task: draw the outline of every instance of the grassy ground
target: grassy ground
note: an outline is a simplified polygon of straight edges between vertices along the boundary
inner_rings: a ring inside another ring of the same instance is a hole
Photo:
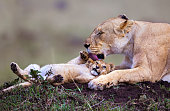
[[[163,111],[170,110],[170,97],[169,95],[170,87],[169,83],[161,81],[157,83],[152,83],[148,82],[135,84],[136,85],[123,84],[116,86],[112,87],[111,89],[107,89],[103,91],[97,91],[91,90],[87,88],[87,84],[77,84],[73,83],[67,84],[61,86],[55,87],[45,82],[41,84],[36,84],[28,88],[24,88],[20,87],[11,91],[12,92],[4,93],[1,92],[0,97],[0,111],[9,110],[50,110],[54,110],[63,111],[68,110],[72,111],[77,110],[94,110],[98,111],[111,110],[115,111],[130,110],[151,110],[155,111],[159,110]],[[0,90],[18,82],[17,80],[10,82],[6,83],[0,87]]]

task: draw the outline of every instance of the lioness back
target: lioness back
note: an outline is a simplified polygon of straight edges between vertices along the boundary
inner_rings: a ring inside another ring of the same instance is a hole
[[[168,75],[170,72],[170,25],[165,23],[152,23],[148,22],[136,21],[136,23],[139,27],[137,32],[137,34],[135,38],[135,42],[136,46],[142,46],[136,50],[140,50],[138,49],[145,51],[149,62],[149,67],[151,67],[153,79],[153,81],[156,80],[160,80],[164,75]],[[161,67],[157,64],[161,64],[162,67]],[[158,67],[160,68],[155,68]],[[164,58],[161,58],[162,57]],[[165,62],[166,61],[168,62]]]

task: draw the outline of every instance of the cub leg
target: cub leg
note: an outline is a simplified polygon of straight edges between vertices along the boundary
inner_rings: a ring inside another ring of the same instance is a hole
[[[23,83],[19,83],[21,84],[14,85],[2,90],[4,92],[6,92],[11,91],[11,90],[16,88],[20,86],[24,87],[28,87],[32,85],[33,84],[29,82],[25,82]]]
[[[57,86],[63,84],[64,84],[64,77],[63,76],[59,74],[60,75],[54,75],[47,78],[47,81],[51,83],[52,85]]]
[[[21,69],[18,65],[19,64],[17,64],[13,62],[12,62],[10,66],[11,66],[11,69],[13,72],[14,73],[22,79],[26,81],[28,81],[26,76],[24,75],[28,75],[28,72]]]
[[[19,67],[17,63],[13,62],[12,62],[10,66],[11,66],[11,70],[18,76],[22,79],[26,81],[28,81],[27,77],[24,75],[29,75],[30,73],[30,71],[31,69],[36,70],[40,70],[40,66],[36,64],[32,64],[27,67],[23,70]]]
[[[72,82],[75,81],[79,83],[87,83],[91,80],[95,78],[95,76],[91,75],[90,71],[89,70],[86,66],[85,64],[81,65],[74,65],[70,64],[63,67],[62,65],[63,69],[64,69],[66,68],[65,72],[64,70],[62,71],[63,70],[61,70],[57,72],[54,72],[54,75],[49,75],[51,76],[47,77],[47,81],[48,81],[54,85],[57,86],[55,85],[60,85],[66,83]],[[59,69],[59,66],[58,67]]]
[[[83,74],[75,78],[75,81],[79,83],[87,83],[96,78],[96,77],[91,75],[90,73],[85,73],[87,74]]]
[[[74,81],[78,83],[87,83],[97,77],[90,75],[90,73],[83,73],[83,74],[78,76],[74,78],[71,79],[73,80],[69,80],[71,81],[69,82]],[[54,75],[53,77],[46,79],[55,86],[62,85],[60,84],[68,83],[69,81],[64,81],[64,77],[61,77],[64,75]]]
[[[77,65],[86,63],[86,61],[87,61],[89,57],[87,52],[83,51],[80,51],[80,55],[77,57],[69,61],[67,64],[77,64]]]
[[[26,73],[27,71],[29,75],[31,69],[40,71],[40,66],[36,64],[31,64],[25,68],[24,70]]]
[[[32,82],[30,82],[25,75],[29,75],[30,73],[30,71],[31,69],[36,70],[40,70],[40,66],[36,64],[32,64],[27,67],[23,70],[19,67],[17,63],[13,62],[10,64],[11,68],[11,69],[17,76],[26,81],[28,81],[28,82],[21,83],[16,85],[14,85],[2,90],[4,92],[6,92],[11,91],[11,90],[16,88],[20,86],[24,87],[28,87],[32,85]]]

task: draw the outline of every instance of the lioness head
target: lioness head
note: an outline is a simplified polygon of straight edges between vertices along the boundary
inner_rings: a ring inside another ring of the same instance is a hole
[[[102,60],[93,61],[93,60],[89,58],[89,59],[86,63],[86,65],[89,69],[92,75],[96,76],[101,75],[105,75],[113,71],[115,67],[114,66],[113,64],[108,64],[106,63]]]
[[[104,57],[110,54],[118,54],[123,52],[124,48],[129,42],[131,38],[131,33],[132,27],[134,23],[133,21],[128,19],[125,15],[119,15],[118,17],[107,20],[101,24],[98,25],[94,30],[90,36],[86,40],[84,45],[87,49],[89,53],[92,53],[97,55],[99,59],[104,59]]]

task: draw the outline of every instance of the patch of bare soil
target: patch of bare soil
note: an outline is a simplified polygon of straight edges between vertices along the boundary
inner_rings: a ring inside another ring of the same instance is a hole
[[[163,99],[168,98],[168,99],[170,98],[170,94],[169,91],[170,85],[168,82],[160,81],[161,82],[154,83],[148,82],[144,82],[136,84],[127,84],[123,83],[117,86],[111,87],[110,89],[106,89],[102,91],[98,91],[92,90],[88,88],[87,84],[77,84],[80,89],[82,89],[82,93],[86,96],[88,96],[96,94],[99,100],[101,99],[108,100],[114,98],[114,103],[118,103],[127,104],[128,106],[128,102],[131,101],[130,106],[132,102],[131,100],[133,100],[133,103],[139,106],[136,107],[141,107],[138,109],[142,109],[146,107],[145,106],[150,104],[151,101],[158,102]],[[76,87],[74,83],[71,83],[63,85],[66,89],[75,89]]]

